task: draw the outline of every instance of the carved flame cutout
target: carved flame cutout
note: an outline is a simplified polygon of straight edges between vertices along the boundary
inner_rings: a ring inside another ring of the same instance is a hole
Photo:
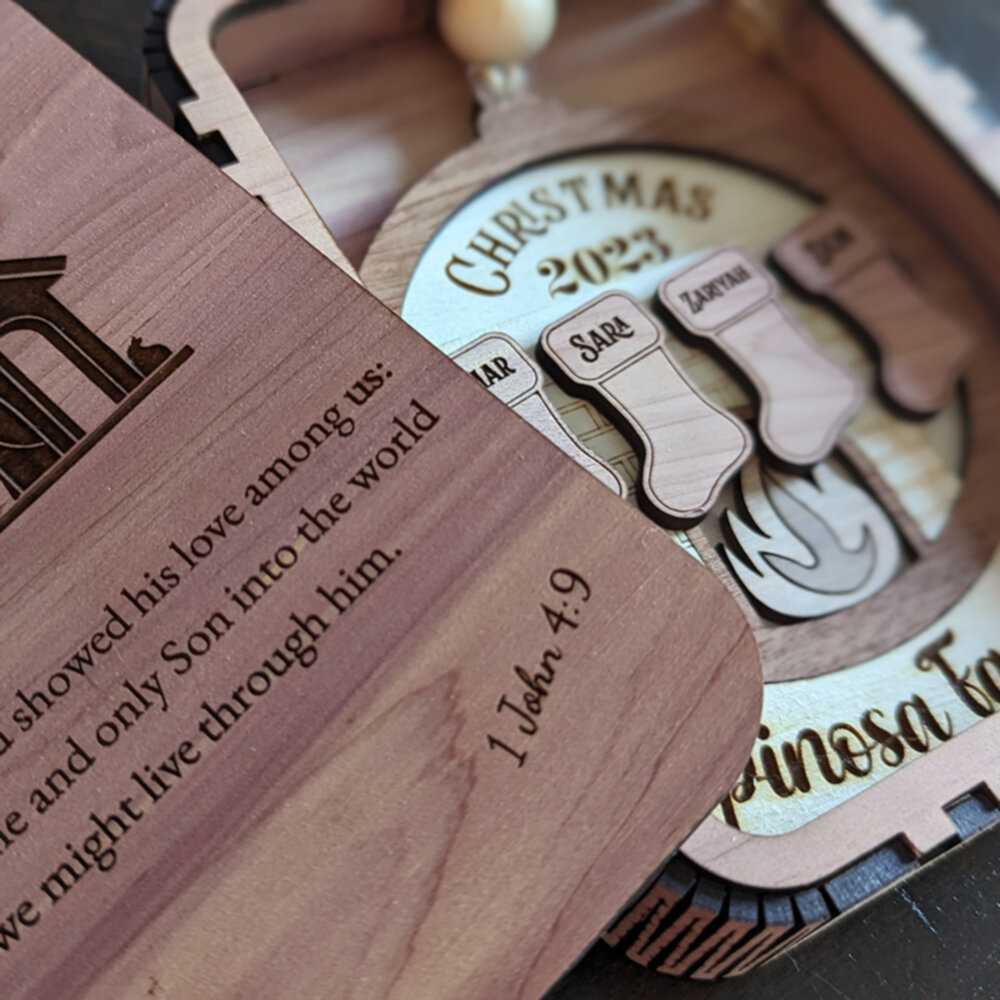
[[[820,463],[809,478],[778,473],[754,461],[742,471],[739,487],[748,517],[727,508],[721,519],[728,541],[723,548],[736,579],[763,609],[783,618],[814,618],[852,606],[873,595],[894,577],[903,554],[898,533],[884,509],[863,489],[849,480],[830,463]]]

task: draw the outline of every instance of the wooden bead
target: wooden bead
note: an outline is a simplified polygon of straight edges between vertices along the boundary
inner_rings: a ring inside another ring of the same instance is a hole
[[[471,63],[517,63],[527,61],[543,49],[551,37],[556,23],[556,0],[441,0],[438,9],[438,21],[441,32],[450,47],[461,60]]]

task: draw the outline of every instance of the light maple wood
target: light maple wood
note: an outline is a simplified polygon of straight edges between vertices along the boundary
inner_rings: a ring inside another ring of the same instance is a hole
[[[777,289],[769,274],[746,254],[732,247],[713,253],[664,281],[659,288],[659,300],[685,331],[709,343],[752,384],[759,399],[758,433],[766,449],[779,461],[795,467],[809,467],[828,456],[843,428],[863,402],[864,387],[859,378],[829,357],[789,315],[777,299]]]
[[[595,936],[639,880],[681,839],[727,785],[746,754],[759,711],[759,666],[746,623],[719,583],[377,303],[368,293],[7,0],[0,4],[0,184],[6,193],[0,261],[66,256],[66,270],[52,290],[63,307],[120,356],[134,336],[188,358],[0,532],[5,660],[0,705],[38,687],[106,622],[101,604],[118,606],[171,556],[167,547],[217,526],[216,547],[145,618],[134,605],[122,644],[6,750],[0,786],[7,813],[65,757],[68,733],[94,749],[94,730],[142,673],[160,664],[170,703],[97,754],[86,774],[1,857],[5,907],[41,897],[39,882],[80,842],[90,814],[117,812],[130,772],[176,756],[204,708],[251,690],[248,678],[291,627],[289,614],[324,607],[317,589],[380,545],[395,554],[393,566],[317,638],[317,661],[280,676],[217,745],[201,740],[199,761],[116,842],[117,865],[85,873],[3,959],[2,996],[327,997],[332,987],[356,998],[538,997]],[[302,507],[315,508],[395,434],[413,448],[322,546],[301,543],[297,561],[246,619],[181,677],[158,655],[165,642],[199,626],[227,592],[290,537]],[[486,742],[503,718],[497,699],[518,691],[514,663],[533,668],[551,643],[563,654],[524,764]],[[261,505],[251,508],[243,486],[335,403],[358,420],[354,434],[327,438]],[[575,626],[554,637],[538,602],[551,596],[550,573],[565,565],[586,576],[589,600],[573,585]],[[89,435],[112,400],[89,402],[79,372],[64,366],[47,390]],[[372,369],[385,378],[363,409],[349,410],[343,391]],[[224,533],[221,515],[230,500],[247,515]],[[396,420],[423,431],[415,446]],[[36,340],[11,355],[25,364]]]
[[[898,571],[903,561],[902,539],[893,520],[873,497],[830,463],[817,465],[809,476],[791,476],[753,460],[743,469],[737,486],[740,503],[727,508],[720,517],[725,542],[720,548],[726,557],[729,570],[764,613],[777,620],[818,618],[859,604],[885,587]]]
[[[182,112],[198,136],[219,132],[235,156],[235,162],[223,168],[224,172],[251,194],[262,199],[266,205],[328,258],[356,278],[354,268],[336,243],[303,190],[249,109],[237,86],[221,67],[212,45],[216,25],[224,15],[230,15],[241,6],[238,0],[180,0],[172,10],[167,27],[169,46],[196,96],[182,103]]]
[[[554,372],[577,391],[593,396],[595,403],[636,441],[641,452],[640,495],[657,519],[673,525],[693,524],[708,512],[724,486],[752,453],[752,438],[743,423],[707,398],[690,380],[668,351],[664,328],[636,299],[622,292],[610,292],[595,299],[544,329],[538,347],[554,367]]]
[[[800,828],[776,837],[757,837],[736,829],[711,816],[684,844],[684,854],[719,877],[770,891],[781,891],[824,882],[850,861],[900,837],[918,858],[935,852],[957,836],[956,828],[943,808],[981,783],[995,796],[1000,790],[1000,752],[997,740],[1000,718],[993,715],[949,740],[921,759],[893,773],[859,795],[839,805]]]
[[[952,234],[951,253],[863,176],[842,145],[812,119],[789,90],[762,71],[746,72],[738,56],[723,47],[720,61],[711,62],[714,80],[684,78],[683,68],[670,78],[676,87],[669,110],[628,109],[606,114],[558,114],[539,105],[524,108],[519,122],[489,132],[477,143],[447,160],[408,195],[375,240],[362,270],[373,289],[398,308],[418,253],[449,214],[488,182],[533,160],[568,148],[620,141],[680,144],[689,149],[718,153],[798,181],[827,199],[844,203],[878,229],[930,296],[973,329],[991,325],[954,261],[964,254],[971,267],[994,281],[1000,246],[995,218],[962,193],[951,218],[941,195],[956,174],[937,154],[915,162],[904,147],[891,150],[894,192],[901,177],[906,191],[932,197],[934,223]],[[996,418],[1000,380],[995,336],[989,337],[968,377],[971,437],[963,490],[946,529],[937,539],[918,538],[921,559],[880,594],[838,615],[779,628],[755,624],[768,679],[784,680],[824,673],[891,649],[938,618],[979,576],[997,543],[997,521],[988,501],[998,465]],[[891,815],[899,800],[859,797],[857,810],[826,826],[816,841],[800,837],[725,839],[726,826],[710,818],[698,832],[718,836],[717,851],[692,854],[711,873],[743,885],[778,890],[758,877],[757,869],[767,857],[767,871],[781,874],[787,849],[797,858],[817,848],[816,879],[825,880],[878,844],[868,834],[865,804]],[[718,38],[703,15],[687,22],[688,33],[660,64],[691,66],[697,45]],[[908,765],[913,782],[900,792],[910,818],[922,808],[921,760]],[[828,913],[781,935],[774,947],[783,947],[830,918]],[[926,824],[939,829],[941,843],[954,834],[954,826],[932,805]],[[744,956],[743,969],[767,957],[766,950]],[[888,132],[875,142],[885,152]],[[876,495],[885,494],[875,476]]]
[[[724,86],[689,87],[670,109],[619,109],[616,113],[562,114],[538,104],[523,107],[518,123],[488,131],[478,143],[450,158],[408,194],[375,240],[361,271],[372,288],[398,308],[418,252],[452,211],[488,182],[533,160],[575,146],[622,142],[676,143],[693,150],[718,153],[805,184],[825,198],[845,204],[876,227],[935,301],[943,304],[967,326],[980,330],[991,326],[968,283],[938,241],[866,179],[838,141],[816,124],[783,87],[762,73],[744,74],[734,70]],[[983,570],[998,541],[997,520],[989,499],[998,467],[997,389],[1000,377],[994,330],[968,374],[969,454],[962,491],[945,532],[935,539],[922,538],[905,517],[902,526],[922,558],[879,594],[836,615],[776,628],[750,615],[769,680],[788,680],[828,672],[889,650],[933,622],[964,593]],[[782,891],[780,877],[803,859],[809,870],[797,885],[821,882],[898,833],[912,819],[916,839],[943,844],[955,829],[940,808],[927,805],[920,759],[885,780],[912,774],[896,798],[858,796],[854,809],[827,823],[820,834],[772,838],[730,837],[728,828],[714,817],[707,820],[685,852],[716,877],[770,892]],[[999,254],[996,226],[980,208],[979,217],[962,201],[964,225],[973,227],[980,251],[973,265],[987,275]],[[750,951],[720,974],[745,970],[829,920],[829,913],[785,929],[772,946]],[[976,781],[972,773],[989,769],[973,767],[950,787],[960,796]],[[685,42],[710,36],[711,28],[694,17]],[[885,825],[873,836],[868,824],[869,809],[877,810]],[[885,490],[875,474],[872,487],[885,503]],[[716,111],[715,119],[690,113],[692,108]],[[738,585],[729,578],[734,597],[747,605]],[[938,224],[954,224],[939,212],[934,214]],[[937,178],[944,185],[949,171],[938,169]],[[907,174],[907,164],[896,162],[897,171]],[[845,453],[859,457],[846,440]],[[853,463],[864,477],[865,462]],[[702,836],[714,846],[701,850]]]
[[[478,338],[460,351],[452,355],[453,360],[566,454],[619,496],[625,497],[628,486],[616,470],[584,446],[569,429],[542,391],[542,372],[514,340],[501,333],[491,333]]]
[[[774,246],[773,256],[782,269],[811,294],[827,297],[862,327],[879,348],[881,385],[894,404],[917,415],[929,415],[941,409],[953,396],[959,378],[971,364],[977,338],[924,297],[877,237],[849,212],[835,206],[824,209]]]

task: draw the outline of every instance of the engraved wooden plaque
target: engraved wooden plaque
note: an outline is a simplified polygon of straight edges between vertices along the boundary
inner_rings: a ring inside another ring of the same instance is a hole
[[[754,627],[767,680],[759,735],[747,767],[722,805],[609,927],[604,940],[651,971],[703,979],[742,974],[1000,817],[995,761],[996,697],[997,463],[999,374],[995,331],[968,279],[996,289],[998,218],[972,179],[808,0],[771,5],[695,1],[680,12],[646,0],[624,7],[583,0],[562,6],[555,38],[531,66],[536,97],[485,108],[475,123],[464,70],[435,37],[429,4],[367,4],[334,25],[320,0],[265,11],[230,0],[167,0],[156,5],[164,41],[148,62],[180,125],[294,227],[301,222],[269,194],[295,177],[373,292],[456,361],[491,331],[503,331],[522,356],[535,357],[543,330],[602,293],[627,293],[664,319],[671,311],[656,291],[727,246],[751,257],[772,291],[742,318],[714,310],[745,284],[713,271],[687,289],[702,319],[717,313],[705,337],[671,320],[665,342],[682,371],[717,404],[754,425],[757,450],[696,527],[672,535],[725,581]],[[643,454],[621,434],[593,394],[543,377],[540,392],[580,444],[642,490]],[[797,400],[798,415],[777,420],[778,445],[805,433],[821,446],[775,457],[770,388]],[[815,351],[840,364],[865,386],[860,410],[837,427],[851,394]],[[722,8],[749,25],[754,54],[742,46]],[[518,383],[501,379],[490,389],[524,412],[508,395]],[[762,41],[778,58],[779,70],[757,54]],[[899,44],[898,31],[861,38]],[[982,341],[970,363],[967,331]],[[941,81],[955,72],[943,62],[933,70]],[[251,152],[246,136],[271,140]],[[589,977],[582,968],[564,993]],[[348,55],[364,39],[363,59]]]
[[[760,667],[747,623],[720,583],[407,327],[319,253],[6,0],[0,0],[0,441],[3,670],[0,680],[0,995],[7,997],[331,997],[460,1000],[539,996],[597,935],[636,886],[714,804],[745,760],[760,713]]]

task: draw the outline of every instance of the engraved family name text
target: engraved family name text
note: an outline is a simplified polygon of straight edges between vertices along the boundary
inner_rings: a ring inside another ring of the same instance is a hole
[[[914,694],[889,709],[871,707],[860,713],[856,721],[803,727],[792,740],[773,741],[770,727],[762,724],[750,761],[721,807],[724,818],[732,826],[740,828],[739,808],[764,790],[781,800],[810,794],[821,788],[869,778],[881,770],[893,770],[949,740],[967,726],[929,694]],[[1000,711],[1000,653],[992,648],[970,665],[957,665],[948,652],[956,637],[950,629],[917,651],[912,664],[921,672],[941,675],[959,701],[949,703],[961,715],[965,709],[981,719]]]

